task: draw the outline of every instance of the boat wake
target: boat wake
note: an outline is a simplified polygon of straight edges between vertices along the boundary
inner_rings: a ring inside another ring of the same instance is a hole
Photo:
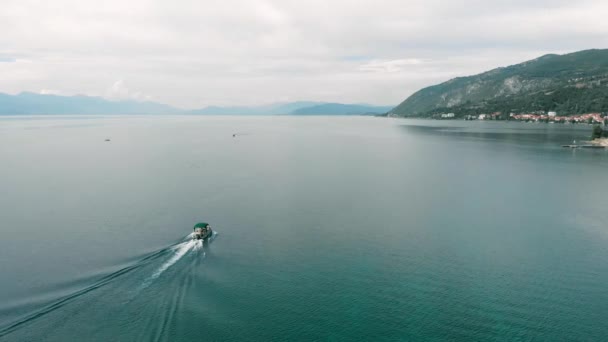
[[[196,246],[199,241],[192,240],[187,242],[182,243],[172,248],[174,255],[157,269],[152,275],[151,278],[152,279],[158,278],[161,274],[178,261],[188,252]]]
[[[123,296],[127,296],[129,298],[123,298],[128,303],[135,299],[139,293],[147,288],[165,272],[183,258],[190,253],[194,255],[198,260],[206,255],[203,240],[192,240],[192,233],[183,239],[182,242],[160,249],[147,255],[134,263],[108,275],[85,287],[64,297],[60,298],[49,304],[30,313],[23,316],[19,319],[3,327],[0,327],[0,337],[7,335],[38,319],[59,309],[96,290],[101,289],[121,278],[127,274],[134,273],[137,269],[149,268],[155,264],[158,260],[163,258],[168,257],[161,265],[153,269],[152,273],[147,276],[138,272],[140,274],[125,279],[125,284],[119,284],[118,287],[123,287],[139,278],[140,282],[139,286],[134,287],[138,290],[123,292]],[[211,242],[217,234],[214,231],[214,235],[207,242]]]
[[[172,266],[185,256],[189,251],[199,251],[203,250],[203,240],[192,240],[192,233],[186,238],[190,240],[180,243],[170,248],[170,249],[174,254],[164,263],[148,278],[143,282],[139,289],[140,291],[146,288],[156,279],[163,273]],[[203,258],[205,255],[204,250],[203,252]]]

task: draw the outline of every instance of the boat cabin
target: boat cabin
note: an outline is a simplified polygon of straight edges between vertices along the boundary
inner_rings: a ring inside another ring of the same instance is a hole
[[[211,236],[212,232],[211,227],[208,223],[204,222],[199,222],[201,223],[197,223],[194,227],[194,238],[197,239],[205,239]]]

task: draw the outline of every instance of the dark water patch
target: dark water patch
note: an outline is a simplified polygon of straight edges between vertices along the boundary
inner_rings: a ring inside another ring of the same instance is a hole
[[[557,145],[554,147],[561,147],[561,144],[567,144],[575,140],[581,141],[590,139],[591,126],[574,127],[568,126],[569,127],[541,124],[531,124],[527,125],[519,123],[507,123],[503,124],[487,123],[487,125],[479,124],[472,127],[469,125],[459,125],[455,123],[449,126],[429,125],[402,125],[403,129],[416,133],[472,140],[503,142],[507,143],[522,144],[538,144]]]

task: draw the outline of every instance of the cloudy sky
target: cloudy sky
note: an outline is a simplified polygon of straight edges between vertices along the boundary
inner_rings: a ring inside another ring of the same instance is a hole
[[[26,91],[66,95],[84,94],[116,99],[148,99],[186,108],[195,108],[211,105],[249,105],[301,100],[331,101],[352,103],[397,104],[420,87],[537,57],[546,53],[562,53],[591,48],[608,48],[608,0],[465,0],[461,1],[433,0],[138,0],[0,0],[0,92],[15,93]]]

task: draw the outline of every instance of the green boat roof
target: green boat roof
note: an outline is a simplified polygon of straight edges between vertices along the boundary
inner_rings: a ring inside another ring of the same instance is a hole
[[[194,227],[194,229],[199,228],[205,228],[209,226],[209,224],[205,222],[199,222],[201,223],[197,223]]]

